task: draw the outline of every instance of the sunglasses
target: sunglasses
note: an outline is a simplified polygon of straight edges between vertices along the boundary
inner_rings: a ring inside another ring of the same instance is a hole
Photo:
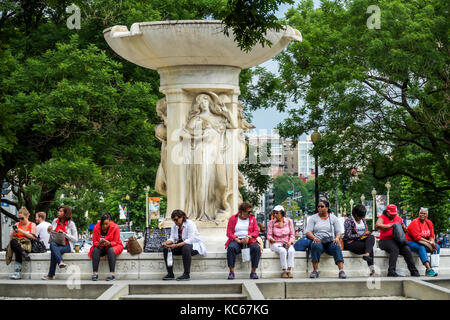
[[[318,206],[318,208],[326,208],[326,206]]]
[[[19,220],[24,220],[24,217],[19,217]]]
[[[175,222],[179,220],[181,217],[178,217],[176,218],[171,219]]]

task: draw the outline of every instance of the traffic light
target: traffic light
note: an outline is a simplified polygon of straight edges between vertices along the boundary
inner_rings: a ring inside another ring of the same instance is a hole
[[[266,198],[265,196],[266,202],[266,212],[271,212],[273,207],[274,207],[274,194],[272,192],[268,192],[267,194],[266,192]]]

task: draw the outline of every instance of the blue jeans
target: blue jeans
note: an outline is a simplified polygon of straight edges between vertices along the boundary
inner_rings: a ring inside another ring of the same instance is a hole
[[[311,247],[311,254],[312,262],[320,262],[320,257],[323,252],[326,252],[328,255],[333,256],[336,265],[338,262],[342,262],[344,261],[341,249],[341,247],[337,245],[332,242],[328,244],[318,243],[312,242]]]
[[[426,247],[414,241],[408,241],[408,245],[412,252],[414,252],[418,254],[422,263],[429,262],[428,256],[427,254]],[[436,243],[437,250],[436,250],[438,255],[440,252],[440,246],[437,244]]]
[[[59,245],[51,241],[50,246],[51,256],[50,267],[48,275],[49,276],[53,277],[55,274],[56,269],[56,265],[63,261],[62,254],[71,252],[71,248],[69,244],[68,244],[64,246]]]
[[[242,247],[244,245],[238,243],[234,241],[231,241],[228,246],[227,249],[227,259],[228,267],[234,267],[235,265],[236,255],[241,253]],[[258,242],[255,242],[247,246],[250,248],[251,266],[253,268],[257,268],[259,263],[260,257],[260,248]]]

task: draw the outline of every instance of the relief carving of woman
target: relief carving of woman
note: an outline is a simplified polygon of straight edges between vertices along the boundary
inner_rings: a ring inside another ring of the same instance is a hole
[[[229,186],[226,165],[227,152],[226,131],[230,128],[237,128],[236,120],[234,122],[230,112],[215,93],[210,92],[197,95],[194,101],[192,109],[189,114],[186,126],[182,136],[183,148],[183,156],[186,165],[187,189],[185,204],[185,211],[191,219],[203,221],[224,221],[230,208],[228,200],[231,190]]]

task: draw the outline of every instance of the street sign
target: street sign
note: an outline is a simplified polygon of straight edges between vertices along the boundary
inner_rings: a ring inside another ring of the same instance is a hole
[[[293,194],[293,190],[289,190],[286,192],[290,195]]]

